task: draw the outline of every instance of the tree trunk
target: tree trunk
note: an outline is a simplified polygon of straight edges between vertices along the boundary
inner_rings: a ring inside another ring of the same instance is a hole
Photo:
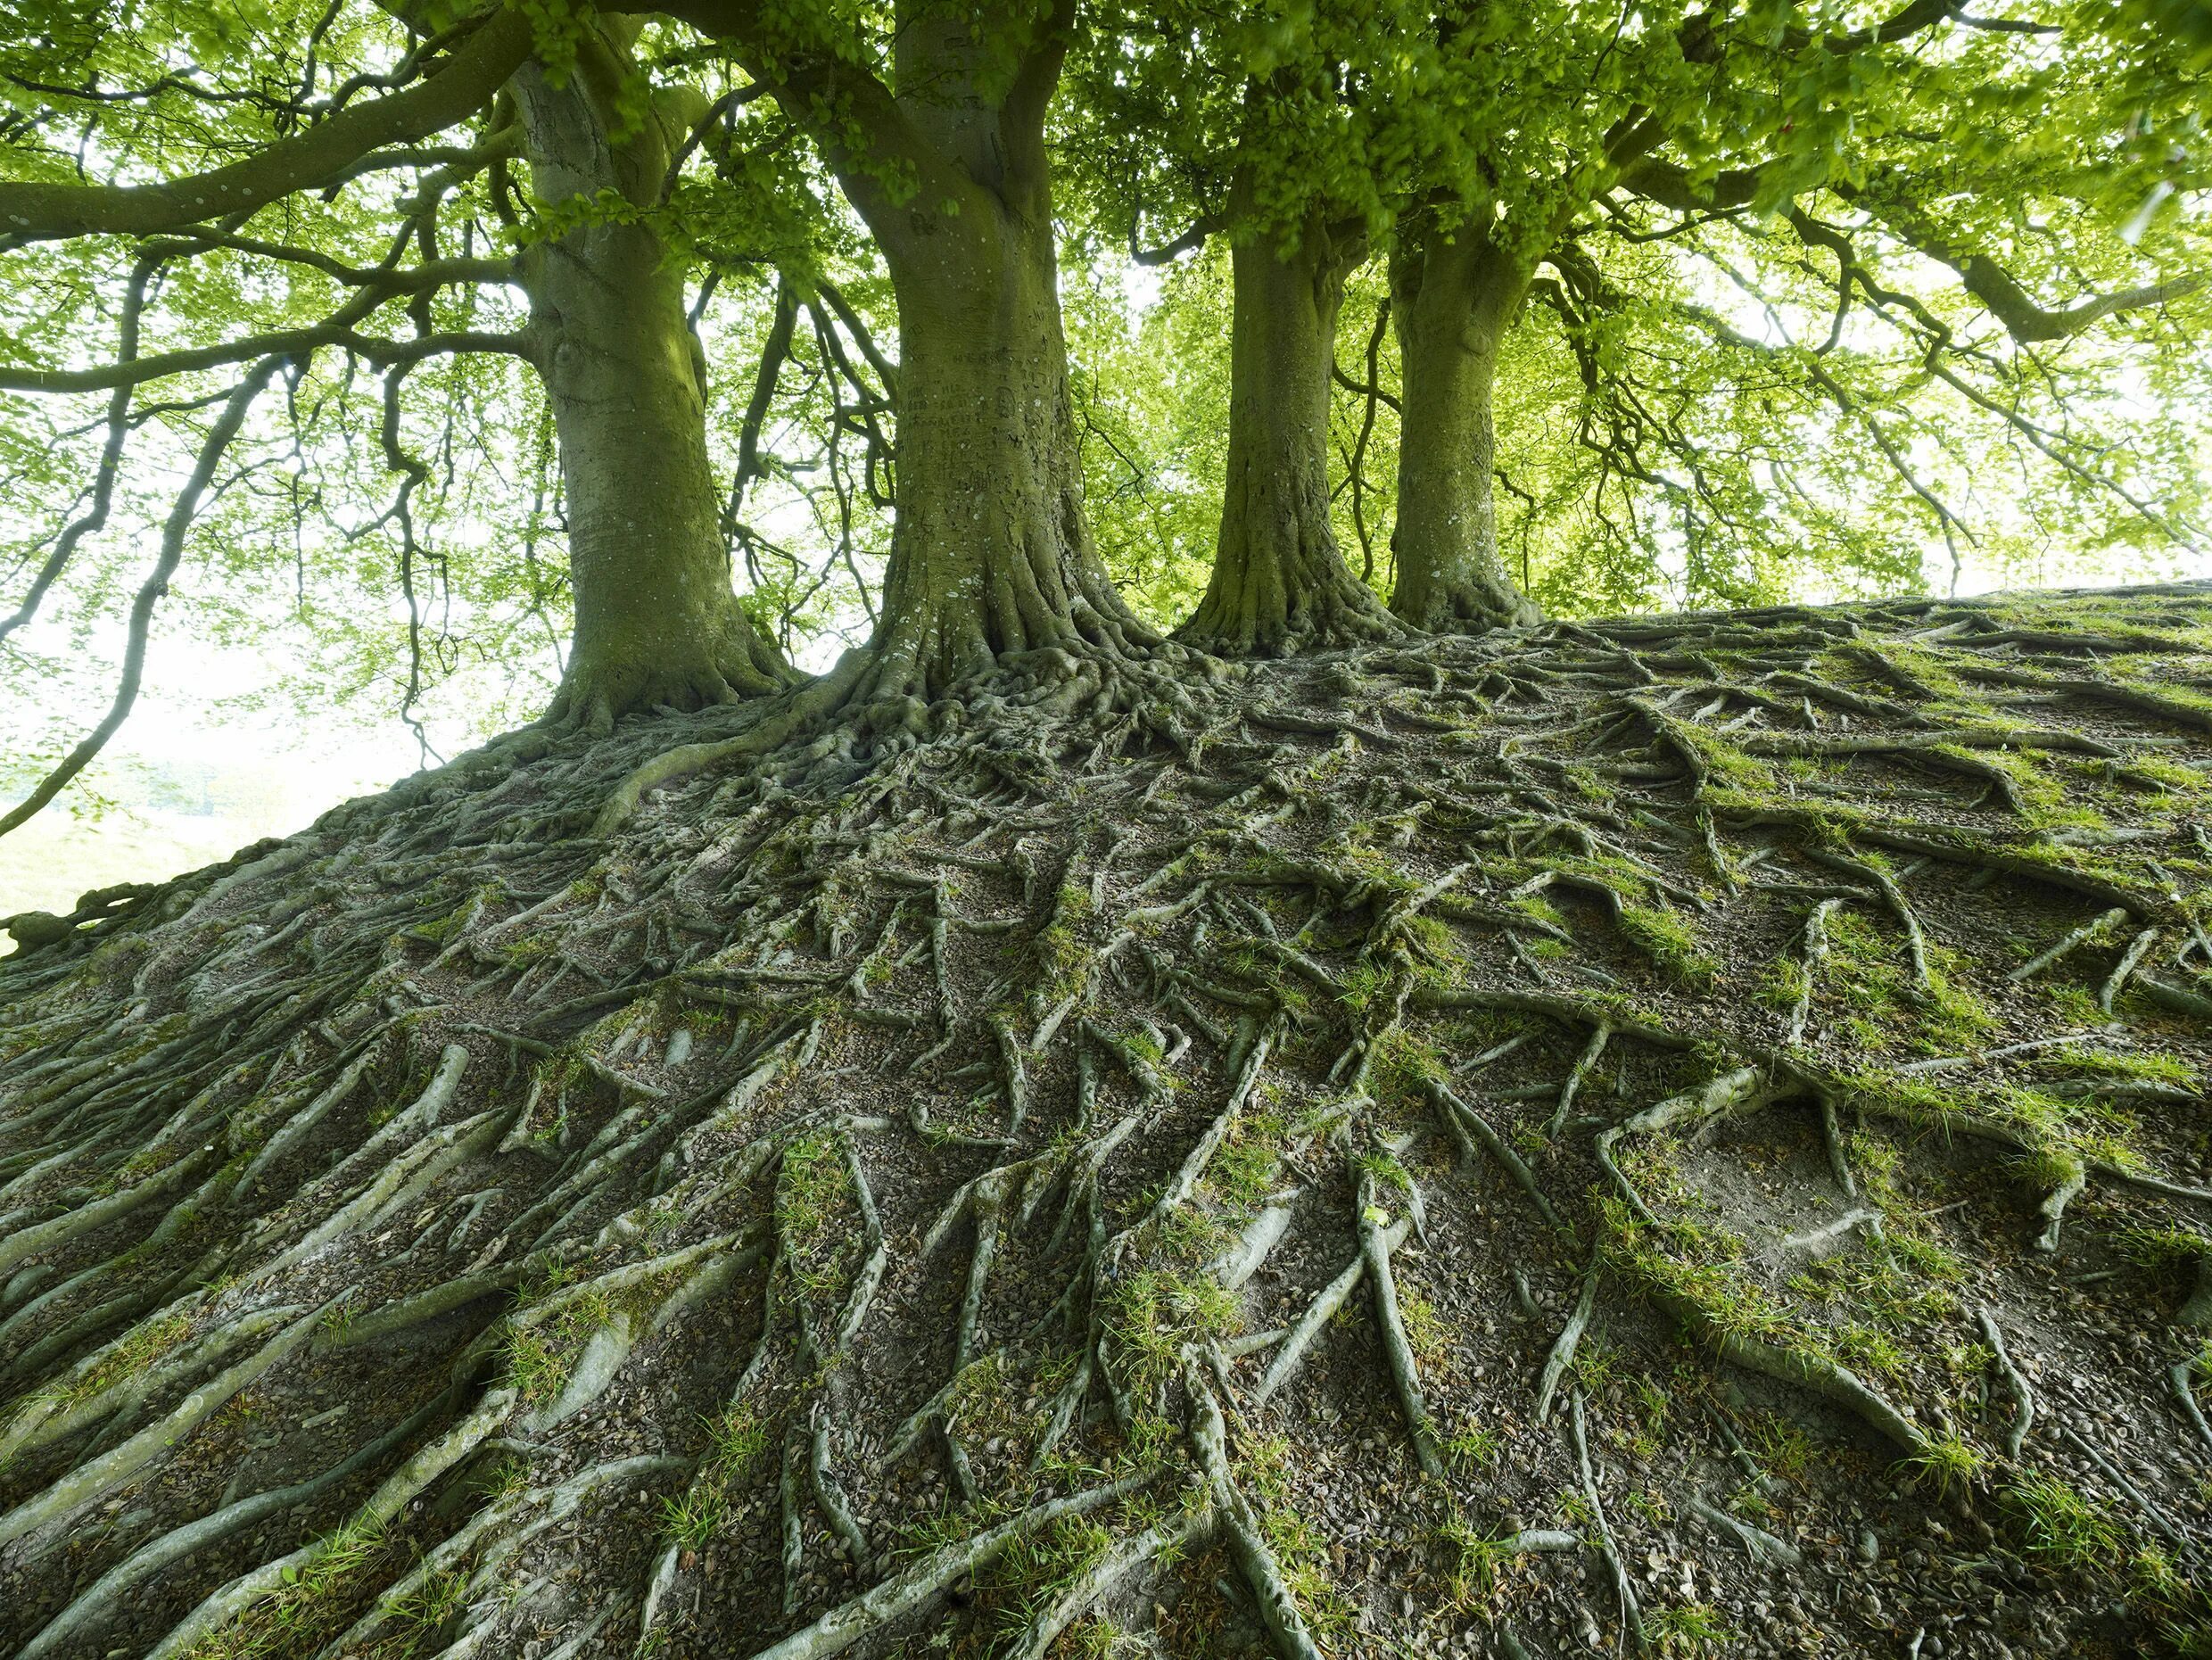
[[[537,359],[554,413],[565,488],[575,624],[571,656],[549,718],[604,731],[623,713],[663,704],[687,709],[775,689],[793,677],[774,646],[735,599],[705,433],[704,360],[685,315],[682,276],[658,237],[644,225],[592,222],[533,251],[527,272]],[[533,62],[515,77],[536,194],[549,203],[613,191],[640,205],[656,198],[670,153],[658,113],[619,143],[611,101],[622,44],[607,22],[586,40],[577,70],[557,88]]]
[[[1536,624],[1542,614],[1515,586],[1499,558],[1492,486],[1495,448],[1493,392],[1499,346],[1531,274],[1471,225],[1449,237],[1432,227],[1392,258],[1392,312],[1400,347],[1403,406],[1394,543],[1398,576],[1391,609],[1407,623],[1429,631],[1468,632]]]
[[[1014,654],[1040,651],[1125,653],[1154,641],[1122,605],[1094,550],[1085,512],[1057,287],[1056,260],[1049,201],[1019,202],[982,189],[963,199],[957,217],[897,210],[896,224],[876,226],[886,248],[898,307],[901,349],[895,523],[873,678],[877,688],[934,698],[953,681]]]
[[[1333,235],[1316,214],[1290,250],[1266,233],[1236,244],[1233,255],[1234,308],[1228,445],[1220,533],[1208,591],[1177,638],[1225,656],[1280,656],[1305,648],[1391,636],[1399,632],[1378,599],[1344,565],[1331,524],[1327,449],[1334,334],[1345,278],[1358,261],[1359,248]]]
[[[1160,641],[1120,601],[1091,541],[1085,509],[1059,299],[1045,113],[1057,86],[1073,8],[1057,8],[1009,80],[960,15],[903,4],[897,7],[895,87],[871,78],[813,81],[813,62],[779,86],[787,110],[814,126],[846,194],[885,253],[899,311],[900,350],[894,527],[880,624],[870,648],[831,677],[835,695],[866,699],[935,698],[960,679],[1024,653],[1039,671],[1131,658]]]

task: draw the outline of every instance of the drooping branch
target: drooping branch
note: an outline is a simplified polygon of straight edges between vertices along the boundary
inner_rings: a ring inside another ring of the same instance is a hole
[[[730,491],[728,514],[733,520],[741,513],[746,493],[753,483],[765,475],[767,468],[761,456],[762,433],[775,395],[781,369],[789,355],[797,310],[797,297],[788,278],[780,277],[775,294],[773,319],[763,350],[753,388],[741,420],[737,469]]]
[[[32,619],[84,539],[103,530],[109,516],[124,444],[129,431],[133,384],[126,381],[113,389],[106,416],[107,435],[92,487],[92,501],[87,510],[71,521],[62,532],[16,611],[0,620],[0,640]],[[127,365],[136,357],[141,317],[148,288],[160,267],[161,256],[149,251],[138,260],[125,287],[119,326],[119,359]]]
[[[96,727],[15,806],[0,818],[0,835],[4,835],[34,816],[98,755],[128,717],[139,690],[153,612],[182,557],[189,532],[224,455],[241,427],[253,402],[287,359],[274,353],[255,366],[228,399],[201,447],[197,460],[166,522],[156,566],[138,590],[129,615],[128,640],[120,677],[109,710]]]

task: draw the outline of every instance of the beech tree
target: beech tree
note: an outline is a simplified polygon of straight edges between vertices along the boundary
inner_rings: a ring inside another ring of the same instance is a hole
[[[1329,4],[1110,10],[1096,0],[680,0],[632,14],[578,4],[84,0],[0,17],[0,569],[21,599],[0,631],[10,690],[122,640],[108,714],[29,787],[0,830],[52,800],[128,714],[161,623],[251,644],[274,590],[331,695],[384,674],[400,711],[565,649],[470,751],[210,867],[9,914],[0,973],[0,1647],[22,1659],[1273,1659],[1498,1654],[2205,1652],[2212,1375],[2212,582],[1936,598],[1977,533],[2139,574],[2198,536],[2206,485],[2200,0],[1722,11]],[[1721,608],[1605,615],[1664,596]]]
[[[131,706],[151,613],[263,388],[281,383],[295,416],[317,358],[381,377],[380,450],[400,485],[380,524],[398,541],[410,640],[406,707],[423,680],[418,566],[452,571],[416,527],[442,472],[415,447],[409,388],[439,364],[504,354],[536,369],[552,424],[575,631],[550,717],[602,731],[621,713],[773,691],[795,678],[730,581],[731,548],[764,545],[739,509],[780,467],[763,439],[802,311],[835,392],[817,434],[864,451],[865,490],[830,459],[837,557],[804,590],[873,619],[873,641],[788,712],[802,725],[854,698],[897,727],[967,674],[1006,660],[1173,696],[1172,680],[1129,678],[1160,640],[1119,597],[1092,542],[1058,293],[1053,134],[1081,136],[1074,212],[1173,253],[1212,235],[1232,245],[1225,472],[1206,593],[1183,632],[1198,648],[1238,655],[1390,634],[1394,625],[1341,557],[1330,504],[1386,450],[1398,468],[1386,577],[1399,621],[1426,630],[1530,621],[1498,552],[1496,376],[1507,332],[1546,312],[1581,388],[1573,442],[1596,460],[1545,493],[1584,516],[1615,568],[1649,560],[1659,544],[1622,520],[1660,512],[1694,572],[1729,539],[1787,549],[1784,522],[1833,511],[1794,484],[1754,508],[1757,424],[1716,457],[1685,392],[1641,383],[1645,339],[1725,366],[1706,376],[1820,404],[1957,553],[1973,524],[1928,470],[1944,433],[1919,380],[1873,382],[1836,353],[1871,329],[1993,430],[2184,543],[2194,508],[2074,415],[2113,349],[2176,339],[2202,281],[2177,192],[2198,164],[2186,37],[2163,43],[2131,13],[2080,21],[2063,56],[2038,53],[2059,24],[1969,18],[1932,2],[1852,29],[1812,28],[1780,11],[1623,20],[1416,6],[1211,16],[924,5],[896,14],[701,4],[622,21],[565,10],[457,17],[269,13],[262,34],[287,44],[282,83],[240,56],[236,20],[184,7],[153,33],[98,38],[90,11],[18,46],[26,177],[4,186],[10,243],[77,296],[19,330],[26,352],[87,341],[99,270],[123,298],[109,363],[24,362],[5,374],[21,392],[111,396],[83,513],[46,533],[16,617],[27,620],[103,524],[141,425],[211,443],[141,599],[111,712],[40,787],[31,810],[78,772]],[[721,357],[724,384],[749,384],[731,489],[712,477],[698,316],[728,271],[755,272],[748,361]],[[811,244],[849,235],[805,173],[820,154],[888,277],[900,367],[823,273]],[[1388,265],[1396,378],[1338,367],[1334,327],[1346,278],[1371,255]],[[1329,456],[1329,379],[1393,405],[1391,441]],[[65,178],[43,115],[81,114],[113,181]],[[147,308],[194,270],[250,304],[155,305],[158,346],[140,349]],[[891,526],[880,596],[855,547],[855,507]],[[1981,201],[2038,219],[2032,235],[1961,203],[1961,168],[1990,171]],[[243,399],[235,418],[184,433],[227,368]],[[351,52],[397,54],[326,92],[317,65]],[[1757,328],[1714,301],[1712,281],[1738,282],[1770,320]],[[1835,318],[1825,346],[1795,332],[1825,285]],[[1958,275],[1963,310],[1915,274],[1931,260]],[[178,52],[206,58],[215,79],[152,72]],[[1080,78],[1074,108],[1058,99],[1070,50]],[[1630,257],[1656,245],[1668,277]]]
[[[152,610],[248,406],[281,369],[293,385],[319,351],[384,371],[382,450],[401,485],[391,510],[404,542],[412,620],[415,491],[429,483],[432,466],[411,450],[400,404],[410,369],[450,353],[508,353],[539,371],[558,435],[576,631],[551,717],[605,731],[615,714],[657,703],[686,706],[770,689],[791,678],[778,652],[731,593],[717,486],[706,466],[699,348],[688,326],[682,274],[650,219],[664,207],[679,148],[697,148],[703,100],[681,86],[641,96],[632,23],[582,19],[551,50],[517,12],[496,12],[417,38],[388,74],[359,74],[324,95],[316,85],[316,49],[363,45],[378,33],[346,34],[333,11],[309,34],[301,83],[228,95],[274,131],[250,158],[160,185],[20,182],[0,186],[13,245],[73,236],[142,237],[123,294],[118,360],[88,369],[23,368],[8,384],[45,394],[111,389],[106,442],[87,510],[61,531],[8,628],[29,622],[83,541],[103,529],[143,389],[232,363],[253,366],[201,447],[198,465],[172,512],[161,558],[134,610],[126,673],[109,715],[7,819],[21,822],[87,762],[130,707]],[[149,294],[187,262],[227,257],[228,274],[257,286],[271,273],[293,311],[317,277],[344,297],[335,311],[264,331],[221,326],[209,343],[149,354],[139,344]],[[174,87],[86,95],[126,118],[102,127],[127,177],[137,147],[169,152]],[[309,210],[304,193],[375,190],[396,172],[413,174],[415,186],[376,217]],[[503,258],[474,252],[487,226],[522,229],[513,161],[527,168],[531,219],[526,244]],[[475,326],[514,287],[528,295],[528,316]],[[402,312],[406,338],[380,338],[368,326],[386,308]],[[209,21],[187,13],[172,25],[186,40]],[[74,42],[51,38],[29,45],[65,56]],[[134,43],[158,56],[169,37]]]
[[[2018,49],[2059,26],[1962,17],[1961,8],[1928,3],[1851,30],[1805,28],[1787,10],[1687,12],[1675,21],[1506,7],[1288,8],[1220,29],[1122,27],[1107,35],[1097,119],[1158,132],[1168,152],[1134,168],[1118,206],[1126,216],[1239,231],[1240,339],[1284,311],[1261,296],[1259,248],[1273,231],[1276,260],[1302,268],[1312,331],[1333,342],[1336,295],[1369,234],[1386,248],[1401,364],[1392,609],[1419,628],[1483,628],[1533,620],[1498,557],[1492,404],[1503,339],[1533,293],[1559,313],[1594,404],[1625,403],[1589,442],[1622,472],[1651,477],[1654,440],[1690,475],[1691,513],[1698,511],[1697,458],[1622,383],[1595,326],[1634,302],[1601,273],[1607,245],[1667,240],[1693,265],[1707,257],[1770,309],[1803,301],[1798,272],[1828,285],[1836,318],[1826,348],[1754,339],[1697,303],[1710,336],[1767,359],[1759,375],[1797,384],[1860,425],[1955,548],[1961,521],[1916,474],[1911,448],[1881,431],[1887,410],[1818,368],[1857,304],[1907,334],[1933,373],[2034,443],[2052,439],[2020,412],[2048,366],[1977,344],[1889,267],[1921,255],[1954,267],[1969,294],[2024,348],[2194,295],[2206,280],[2186,240],[2145,252],[2141,238],[2192,159],[2187,44],[2148,47],[2124,24],[2087,36],[2061,62]],[[1273,611],[1339,607],[1344,586],[1326,528],[1267,533],[1255,566],[1230,502],[1211,591],[1193,628],[1223,634],[1212,619],[1256,568]],[[2022,244],[1990,219],[1945,231],[1933,219],[1957,211],[1961,169],[2001,169],[2002,186],[1980,198],[2066,222],[2094,254],[2073,270],[2078,297],[2052,310],[2032,301],[2007,260],[2045,277],[2048,250]],[[1304,435],[1260,470],[1267,480],[1315,479],[1324,469],[1305,350],[1278,339],[1252,351],[1250,431],[1273,422]],[[1795,273],[1731,267],[1726,240],[1749,225],[1796,241]],[[1242,100],[1205,95],[1208,71],[1249,76]],[[2061,459],[2128,495],[2125,483],[2076,452]],[[1309,389],[1301,401],[1283,383],[1259,392],[1259,366]],[[2159,134],[2114,153],[2110,134]]]
[[[1401,450],[1399,612],[1432,626],[1456,615],[1481,624],[1513,615],[1499,593],[1490,469],[1464,460],[1491,447],[1486,413],[1502,329],[1548,258],[1562,275],[1555,294],[1580,290],[1584,316],[1618,302],[1593,278],[1588,245],[1607,235],[1678,238],[1696,249],[1721,226],[1763,218],[1797,237],[1806,260],[1835,259],[1833,349],[1856,301],[1908,331],[1938,378],[1991,377],[1969,395],[1989,415],[2020,403],[2018,383],[2044,372],[2034,361],[1966,347],[1952,326],[1875,273],[1890,260],[1944,246],[1941,234],[1899,235],[1896,219],[1925,223],[1912,202],[1958,203],[1963,172],[1998,168],[2016,211],[2054,217],[2097,253],[2075,269],[2076,285],[2118,279],[2064,308],[2066,321],[2039,334],[2039,310],[1993,304],[2008,258],[2041,259],[1983,221],[1989,242],[1970,256],[1954,241],[1951,256],[1988,275],[1966,285],[2021,344],[2197,292],[2206,275],[2188,268],[2144,284],[2118,274],[2157,269],[2131,257],[2133,237],[2085,234],[2098,202],[2137,202],[2153,214],[2184,153],[2162,144],[2115,156],[2109,134],[2164,125],[2187,76],[2181,54],[2138,55],[2134,44],[2084,35],[2061,61],[2017,50],[2018,39],[2058,33],[2058,25],[1967,17],[1960,7],[1913,4],[1860,29],[1805,29],[1783,13],[1691,14],[1678,27],[1558,38],[1533,60],[1558,70],[1560,81],[1539,93],[1528,77],[1468,100],[1478,112],[1446,150],[1465,154],[1459,186],[1432,194],[1393,279],[1407,348],[1408,409],[1460,409],[1472,430],[1444,438],[1438,453]],[[1879,434],[1879,417],[1803,361],[1783,368],[1869,430],[1950,539],[1957,520],[1913,475],[1911,458]],[[1864,214],[1870,191],[1899,206],[1856,236],[1821,217],[1828,201]],[[1439,30],[1447,54],[1457,43],[1448,19]],[[2052,132],[2053,99],[2068,111]]]
[[[1124,658],[1156,639],[1121,603],[1096,556],[1083,510],[1059,302],[1052,167],[1044,130],[1077,17],[1072,0],[1044,5],[898,6],[887,20],[864,8],[784,13],[763,6],[704,4],[671,10],[736,53],[795,118],[811,124],[852,206],[866,222],[887,264],[899,312],[900,392],[896,519],[884,586],[884,620],[866,657],[854,657],[824,689],[834,696],[929,698],[1003,659],[1036,653]]]
[[[1226,471],[1208,588],[1180,637],[1226,655],[1277,655],[1313,645],[1388,637],[1397,632],[1374,594],[1346,569],[1331,518],[1329,413],[1337,326],[1347,277],[1367,259],[1372,231],[1386,219],[1369,134],[1375,111],[1349,104],[1341,87],[1366,69],[1345,62],[1375,21],[1359,7],[1308,8],[1280,21],[1199,9],[1136,11],[1096,31],[1072,120],[1085,147],[1099,155],[1098,207],[1126,223],[1133,248],[1145,226],[1183,226],[1150,260],[1168,259],[1216,235],[1229,242],[1232,277]],[[1370,85],[1367,105],[1386,104],[1389,94]]]

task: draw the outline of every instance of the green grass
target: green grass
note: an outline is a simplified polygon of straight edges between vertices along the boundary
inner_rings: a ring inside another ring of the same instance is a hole
[[[576,1355],[593,1333],[616,1317],[616,1306],[603,1293],[595,1291],[580,1293],[541,1322],[514,1326],[506,1342],[506,1380],[524,1407],[537,1407],[556,1400],[565,1384]],[[557,1275],[541,1280],[524,1293],[522,1306],[525,1308],[559,1288],[564,1276]]]
[[[1490,1605],[1505,1571],[1518,1560],[1512,1536],[1493,1537],[1473,1529],[1456,1509],[1437,1528],[1438,1538],[1450,1554],[1445,1583],[1447,1602],[1454,1611],[1465,1613]]]
[[[207,1634],[186,1654],[186,1660],[276,1660],[279,1656],[313,1653],[343,1630],[359,1596],[354,1579],[394,1548],[383,1524],[361,1518],[325,1537],[320,1551],[306,1565],[285,1569],[279,1585],[227,1625]],[[414,1643],[401,1639],[394,1657],[413,1654],[425,1632],[418,1617],[434,1611],[438,1602],[426,1581],[414,1625]]]
[[[85,1400],[149,1367],[180,1346],[190,1334],[193,1319],[190,1311],[182,1311],[140,1324],[125,1334],[99,1362],[78,1378],[64,1381],[54,1397],[63,1406]]]
[[[771,1426],[749,1408],[739,1403],[705,1421],[709,1446],[707,1463],[717,1474],[730,1481],[741,1481],[750,1476],[768,1451],[772,1437]]]
[[[663,1499],[661,1517],[662,1533],[672,1542],[692,1551],[702,1551],[720,1532],[728,1517],[728,1495],[719,1482],[703,1479],[679,1497]]]
[[[1619,922],[1625,937],[1670,979],[1692,987],[1707,987],[1718,979],[1719,964],[1701,948],[1694,930],[1685,920],[1671,910],[1633,904],[1623,904]]]
[[[808,1296],[819,1304],[837,1296],[855,1263],[860,1246],[860,1235],[851,1199],[850,1179],[839,1139],[831,1132],[801,1137],[785,1149],[778,1173],[775,1204],[791,1273]]]
[[[1781,956],[1772,960],[1765,966],[1753,989],[1754,997],[1764,1005],[1782,1011],[1794,1011],[1799,1000],[1811,988],[1811,976],[1803,962],[1795,956]]]
[[[1655,1652],[1668,1660],[1681,1660],[1718,1653],[1734,1643],[1737,1634],[1711,1606],[1699,1602],[1688,1602],[1647,1611],[1643,1619],[1646,1634]]]
[[[2005,1501],[2018,1513],[2024,1525],[2028,1549],[2065,1570],[2086,1573],[2109,1573],[2123,1554],[2124,1534],[2109,1512],[2056,1475],[2031,1471],[2005,1489]]]
[[[1977,1450],[1953,1433],[1929,1437],[1922,1452],[1902,1462],[1902,1466],[1915,1482],[1930,1482],[1939,1497],[1948,1497],[1955,1491],[1969,1488],[1984,1467],[1985,1459]]]
[[[1444,1438],[1441,1443],[1446,1458],[1454,1466],[1468,1470],[1488,1469],[1495,1466],[1503,1449],[1502,1437],[1493,1430],[1469,1425]]]

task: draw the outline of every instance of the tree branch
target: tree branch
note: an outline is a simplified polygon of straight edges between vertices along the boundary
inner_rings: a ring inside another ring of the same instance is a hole
[[[382,368],[414,362],[431,356],[475,351],[533,358],[534,345],[527,334],[484,331],[447,331],[400,341],[360,334],[350,326],[384,301],[385,293],[367,293],[324,324],[276,331],[208,347],[184,350],[79,370],[33,370],[0,368],[0,390],[63,393],[107,390],[242,361],[267,352],[290,357],[325,347],[339,347]]]
[[[872,226],[906,198],[894,191],[884,169],[909,169],[929,193],[958,198],[976,189],[964,171],[951,165],[908,116],[887,85],[867,68],[826,52],[787,51],[771,55],[788,25],[764,21],[759,0],[664,0],[652,9],[727,45],[752,78],[767,86],[788,114],[820,143],[857,210]]]
[[[1831,54],[1842,55],[1869,46],[1891,43],[1939,25],[1963,11],[1964,0],[1911,0],[1904,8],[1884,21],[1851,33],[1822,37],[1804,29],[1785,29],[1780,41],[1785,51],[1797,52],[1817,44]]]
[[[130,422],[133,385],[127,382],[112,390],[106,417],[108,431],[94,483],[92,506],[65,527],[17,609],[0,622],[0,640],[32,619],[82,540],[103,529],[111,508],[113,488]],[[160,251],[149,248],[136,260],[124,294],[119,329],[120,360],[127,365],[136,358],[141,316],[149,285],[165,258]]]
[[[111,707],[99,724],[12,809],[0,818],[0,835],[5,835],[36,814],[97,756],[128,717],[139,690],[153,614],[182,557],[190,527],[223,456],[243,424],[252,402],[286,359],[274,353],[257,364],[229,398],[201,448],[195,466],[165,524],[161,550],[154,569],[136,593],[130,614],[127,647],[120,677]]]
[[[1156,248],[1147,249],[1141,247],[1137,240],[1137,227],[1133,218],[1130,228],[1128,248],[1130,257],[1137,264],[1154,267],[1170,263],[1184,253],[1201,248],[1208,237],[1218,226],[1210,216],[1201,216],[1171,242]]]
[[[82,186],[46,183],[0,184],[0,232],[16,243],[97,234],[144,235],[252,211],[294,192],[320,186],[373,150],[417,141],[452,125],[486,103],[532,49],[532,26],[521,11],[503,8],[475,30],[433,76],[406,90],[350,109],[241,161],[187,178],[145,186]]]
[[[2170,302],[2212,286],[2212,272],[2190,272],[2165,282],[2091,297],[2059,310],[2043,308],[1998,261],[1961,244],[1905,202],[1878,199],[1840,180],[1834,187],[1837,195],[1874,214],[1885,227],[1911,247],[1954,270],[1967,292],[1993,315],[2018,343],[2031,344],[2073,337],[2108,316]]]

